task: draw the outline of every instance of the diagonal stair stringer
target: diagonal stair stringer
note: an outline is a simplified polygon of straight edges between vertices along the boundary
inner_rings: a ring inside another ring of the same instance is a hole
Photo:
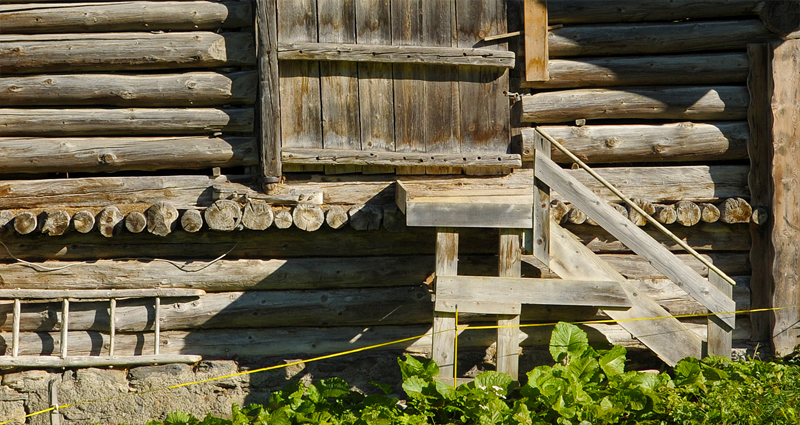
[[[570,232],[551,220],[550,225],[550,269],[563,279],[618,281],[634,307],[624,311],[616,310],[602,310],[610,317],[644,344],[666,363],[672,366],[685,357],[702,358],[702,340],[650,297],[642,293],[628,280],[584,245]]]

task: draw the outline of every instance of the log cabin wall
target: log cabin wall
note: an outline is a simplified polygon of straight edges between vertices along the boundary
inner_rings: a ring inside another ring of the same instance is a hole
[[[777,39],[758,19],[764,2],[739,0],[711,2],[680,1],[670,2],[546,0],[547,8],[547,46],[549,79],[527,79],[523,63],[531,63],[530,57],[520,61],[511,78],[511,86],[523,94],[512,119],[521,124],[514,131],[525,161],[532,159],[533,131],[529,126],[540,126],[636,201],[670,229],[696,241],[709,238],[699,249],[740,283],[734,290],[738,310],[750,306],[750,226],[764,225],[763,209],[754,213],[750,203],[748,147],[750,143],[748,75],[750,64],[747,45]],[[596,226],[580,211],[555,199],[553,211],[561,222],[596,252],[615,253],[620,263],[635,258],[624,253],[629,250]],[[518,1],[509,31],[526,29],[522,22],[535,19],[535,14],[523,15],[528,1]],[[627,278],[662,278],[637,269],[616,264]],[[587,175],[584,179],[611,202],[619,201]],[[517,55],[525,56],[525,42],[537,44],[539,39],[525,40],[524,32],[516,44]],[[569,159],[553,147],[552,158],[569,166]],[[748,316],[737,318],[737,328],[750,326]],[[751,337],[755,341],[767,341],[770,337],[762,332]],[[645,225],[635,212],[630,218],[639,225]],[[724,234],[731,244],[718,239]]]

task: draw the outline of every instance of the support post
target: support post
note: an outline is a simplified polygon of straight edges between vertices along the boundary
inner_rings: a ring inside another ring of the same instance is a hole
[[[159,354],[160,346],[160,330],[161,310],[161,306],[160,297],[155,297],[155,311],[154,328],[155,332],[154,341],[154,354],[157,355]]]
[[[109,356],[114,356],[115,342],[115,336],[116,330],[115,326],[116,320],[116,299],[111,297],[110,302],[110,316],[109,320],[110,324],[109,335]]]
[[[498,315],[497,348],[496,352],[497,360],[497,371],[510,375],[514,380],[518,380],[519,364],[519,333],[520,315]],[[500,277],[521,277],[521,251],[520,242],[522,235],[522,229],[500,229],[500,240],[498,266]]]
[[[49,382],[49,391],[50,395],[49,400],[50,407],[54,408],[50,413],[50,425],[61,425],[61,415],[59,410],[58,391],[58,381],[54,379]]]
[[[719,325],[709,317],[707,327],[707,355],[713,356],[730,358],[732,350],[732,340],[733,334],[732,330],[727,330],[719,326]],[[719,289],[731,298],[733,294],[733,287],[716,273],[710,270],[708,279],[711,284]]]
[[[535,168],[534,169],[534,177],[533,200],[534,209],[533,214],[533,255],[546,266],[549,266],[550,252],[550,187],[536,177]],[[551,152],[551,143],[535,130],[534,149],[534,157],[539,155],[550,158]]]
[[[548,25],[547,0],[524,0],[524,29],[525,61],[526,81],[549,81],[549,76],[548,60],[549,58],[547,36],[548,38]]]
[[[259,104],[258,131],[261,160],[261,177],[264,191],[268,192],[269,188],[280,182],[282,173],[281,156],[281,137],[279,89],[278,55],[277,14],[276,0],[256,0],[256,7],[257,49],[259,77]]]
[[[12,356],[17,357],[19,353],[19,341],[20,327],[21,305],[21,301],[18,299],[14,299],[13,321],[12,334]]]
[[[69,300],[65,298],[62,302],[62,322],[60,338],[61,349],[60,350],[60,356],[62,359],[67,357],[68,349],[68,335],[69,313]]]
[[[432,340],[432,357],[439,367],[439,377],[448,378],[455,376],[454,354],[455,346],[455,313],[441,312],[434,311],[433,333]],[[458,234],[454,228],[437,228],[435,276],[457,276],[458,250]]]
[[[766,209],[769,217],[763,225],[751,224],[752,246],[751,251],[752,275],[751,284],[753,308],[788,307],[800,304],[800,231],[796,224],[800,221],[800,179],[797,175],[800,163],[797,153],[800,148],[800,125],[797,120],[797,112],[800,108],[800,64],[796,59],[800,54],[800,40],[788,40],[748,46],[751,63],[748,84],[751,102],[749,113],[751,136],[748,148],[751,166],[749,181],[752,207]],[[753,314],[753,339],[759,341],[771,340],[776,356],[789,355],[798,343],[800,314],[795,307]]]

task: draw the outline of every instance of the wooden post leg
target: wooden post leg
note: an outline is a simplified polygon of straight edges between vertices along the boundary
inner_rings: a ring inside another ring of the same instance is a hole
[[[519,327],[520,322],[519,315],[504,315],[498,317],[497,350],[497,371],[510,375],[514,380],[518,380],[519,366]],[[499,263],[499,277],[521,277],[521,252],[520,241],[523,229],[500,229]]]
[[[546,184],[535,177],[535,168],[534,171],[533,204],[533,224],[532,253],[536,258],[549,267],[550,252],[550,189]],[[543,137],[536,131],[534,155],[550,158],[551,150],[551,145],[549,141]]]
[[[109,347],[109,356],[114,356],[115,342],[115,331],[116,333],[115,325],[116,319],[115,321],[116,315],[116,299],[112,298],[110,301],[110,327],[109,332],[110,330]]]
[[[62,318],[61,337],[60,341],[61,347],[60,354],[61,358],[66,358],[68,350],[68,335],[69,313],[69,300],[65,298],[62,302]]]
[[[61,425],[61,415],[59,410],[58,391],[58,380],[51,380],[49,384],[50,396],[50,407],[55,407],[50,413],[50,425]]]
[[[155,314],[154,327],[155,331],[154,346],[154,354],[157,355],[159,354],[160,346],[160,324],[161,308],[160,297],[155,297]]]
[[[20,325],[21,307],[21,303],[19,299],[14,299],[13,323],[12,332],[12,356],[17,357],[19,353],[19,341]]]
[[[707,329],[707,355],[730,358],[732,350],[732,331],[724,329],[718,325],[709,317]],[[709,271],[709,283],[716,287],[728,296],[732,298],[732,286],[713,271]]]
[[[447,312],[434,312],[432,346],[432,358],[439,366],[439,376],[443,378],[453,377],[455,372],[454,358],[455,342],[455,314]],[[454,228],[437,228],[436,267],[435,272],[436,276],[457,276],[458,234]]]

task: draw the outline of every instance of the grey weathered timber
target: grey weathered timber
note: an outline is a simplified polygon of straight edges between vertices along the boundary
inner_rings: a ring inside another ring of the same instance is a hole
[[[520,322],[520,313],[506,313],[498,316],[498,322],[496,352],[497,371],[508,374],[513,380],[518,380],[519,370],[519,345],[521,333],[519,328]],[[521,279],[521,245],[522,229],[499,229],[498,269],[499,279]],[[499,302],[514,303],[520,301],[511,297],[504,297]],[[438,282],[436,288],[438,301],[440,289]],[[501,282],[481,282],[492,284],[504,284]],[[481,299],[480,295],[472,300]],[[456,306],[461,302],[455,301]],[[445,275],[444,279],[449,278]]]
[[[701,220],[706,223],[713,223],[719,220],[720,216],[720,212],[718,208],[714,205],[709,203],[699,203],[698,205],[701,210]]]
[[[647,225],[647,220],[645,216],[641,214],[633,208],[627,204],[628,210],[628,219],[635,225],[641,227]],[[630,199],[640,208],[646,213],[651,216],[655,213],[655,206],[650,202],[646,200],[637,198]]]
[[[586,163],[677,162],[742,159],[747,158],[747,144],[750,136],[748,123],[744,121],[730,122],[696,123],[689,122],[647,125],[637,124],[617,125],[555,126],[541,126],[544,130]],[[535,129],[523,127],[521,135],[523,161],[533,160],[532,148],[535,137]],[[553,149],[552,154],[553,161],[560,162],[570,162],[560,150]]]
[[[293,222],[293,218],[291,213],[289,209],[285,208],[273,208],[274,216],[274,223],[276,228],[281,229],[288,229],[292,226]]]
[[[0,208],[7,209],[23,208],[78,207],[101,207],[118,203],[155,203],[161,201],[167,201],[182,207],[188,206],[209,205],[212,201],[211,189],[215,184],[227,180],[223,177],[213,178],[201,175],[191,176],[94,177],[65,179],[11,180],[0,181],[0,190],[4,195],[0,199]]]
[[[699,51],[710,51],[743,50],[748,43],[763,42],[775,37],[758,19],[749,20],[681,22],[675,23],[655,23],[620,25],[567,26],[550,31],[548,38],[550,58],[583,56],[680,53]]]
[[[330,228],[335,229],[340,229],[344,227],[347,223],[349,219],[347,212],[347,209],[339,205],[334,205],[329,208],[325,213],[325,219],[326,223]]]
[[[394,104],[392,63],[373,63],[365,62],[358,64],[359,106],[361,146],[362,150],[391,151],[395,150]],[[391,2],[380,0],[360,0],[355,2],[356,42],[360,44],[392,44],[391,12]],[[395,171],[394,167],[378,166],[367,166],[363,168],[364,174],[391,173]],[[342,217],[334,213],[333,217]]]
[[[594,279],[603,280],[612,279],[618,281],[633,305],[631,309],[624,311],[609,310],[604,311],[655,353],[668,364],[673,365],[685,357],[694,357],[698,358],[702,355],[701,348],[702,341],[683,324],[674,318],[651,298],[641,293],[616,271],[597,257],[581,243],[575,240],[570,233],[555,223],[551,223],[551,233],[552,237],[550,268],[564,279]],[[655,318],[660,319],[646,320],[628,320],[633,319]]]
[[[74,138],[0,137],[0,148],[5,153],[0,159],[0,174],[20,173],[82,172],[100,172],[132,170],[150,171],[161,169],[198,169],[202,168],[248,166],[258,164],[257,147],[254,138],[226,136],[213,137],[195,136],[178,136],[174,137],[98,137]]]
[[[749,62],[745,53],[718,53],[707,54],[703,53],[690,55],[672,55],[621,57],[596,57],[561,59],[553,59],[548,62],[550,79],[546,81],[524,81],[520,83],[522,87],[541,88],[567,88],[654,85],[727,84],[744,83],[747,78]]]
[[[690,201],[678,201],[675,205],[677,215],[676,220],[679,224],[689,227],[699,223],[701,219],[702,212],[698,205]]]
[[[464,305],[464,311],[479,313],[481,303],[510,304],[517,303],[543,305],[590,306],[604,308],[631,308],[631,303],[617,281],[573,280],[502,277],[453,276],[437,277],[436,282],[437,288],[436,311],[454,311],[453,304]]]
[[[195,233],[202,229],[203,225],[203,220],[201,211],[196,209],[188,209],[182,213],[180,223],[183,230],[191,233]]]
[[[115,356],[101,356],[87,355],[71,356],[64,358],[52,356],[41,356],[29,355],[9,358],[5,356],[0,357],[0,366],[5,367],[38,368],[82,368],[116,366],[137,366],[159,364],[184,363],[193,364],[201,361],[203,356],[197,355],[165,354],[158,355],[137,355]]]
[[[240,224],[242,216],[242,208],[237,202],[229,200],[218,200],[205,210],[204,215],[205,221],[209,228],[213,230],[224,231],[231,231],[237,228]]]
[[[535,177],[535,171],[534,169],[533,194],[533,216],[531,246],[529,250],[540,261],[545,265],[549,264],[550,240],[549,230],[550,218],[555,211],[551,211],[551,197],[550,188],[543,182]],[[551,153],[551,147],[549,141],[536,132],[532,145],[532,150],[535,155],[541,155],[549,157]]]
[[[751,239],[747,226],[733,226],[721,223],[701,224],[690,227],[685,227],[681,225],[672,225],[669,229],[695,250],[728,252],[733,251],[747,251],[750,247]],[[629,248],[600,227],[594,226],[585,226],[565,225],[568,229],[574,233],[588,246],[595,252],[631,252]],[[640,228],[664,246],[673,251],[681,251],[680,246],[650,225]]]
[[[178,227],[178,223],[179,213],[176,207],[172,203],[160,201],[154,204],[145,211],[147,222],[147,229],[148,233],[159,236],[165,236],[169,234]]]
[[[191,107],[239,104],[253,104],[255,100],[255,91],[257,84],[257,74],[254,70],[227,74],[212,72],[190,72],[178,74],[130,75],[98,74],[83,74],[20,76],[5,76],[0,79],[0,103],[6,106],[56,106],[101,105],[128,107],[161,107],[176,106]]]
[[[399,46],[372,44],[324,43],[295,43],[287,44],[281,43],[278,48],[280,60],[303,60],[388,63],[404,63],[434,65],[456,65],[479,66],[506,68],[513,68],[515,60],[514,52],[476,48],[462,48],[427,46]]]
[[[124,225],[124,216],[117,207],[112,205],[106,207],[97,215],[96,224],[97,229],[101,235],[108,238],[119,235]]]
[[[322,148],[322,135],[320,85],[319,79],[320,73],[319,63],[311,61],[289,61],[279,65],[281,138],[283,147]],[[318,42],[318,37],[316,0],[277,0],[278,39],[285,43],[308,42]],[[302,171],[306,168],[294,169],[288,167],[285,171]],[[322,171],[318,166],[314,171]]]
[[[709,318],[707,326],[707,354],[711,356],[730,358],[731,356],[733,334],[732,330],[722,328]],[[708,278],[709,283],[733,299],[733,287],[715,273],[711,272]],[[727,315],[735,321],[735,314]]]
[[[66,211],[62,210],[49,210],[41,213],[41,218],[44,220],[41,227],[41,232],[50,236],[58,236],[62,235],[69,230],[71,218],[70,214]]]
[[[753,211],[751,206],[745,199],[739,198],[728,198],[719,205],[720,221],[730,224],[743,223],[749,223]]]
[[[147,108],[124,109],[36,109],[2,108],[0,112],[0,136],[70,136],[119,135],[123,136],[138,135],[168,135],[210,134],[218,132],[253,132],[253,108],[232,109],[193,108],[187,109]]]
[[[311,232],[320,228],[325,221],[324,212],[318,205],[311,203],[300,203],[293,209],[292,216],[294,225],[299,229]]]
[[[627,254],[598,254],[600,258],[629,279],[662,279],[666,277],[648,262],[637,255]],[[742,276],[750,274],[751,268],[747,260],[748,252],[735,252],[713,251],[702,255],[730,276]],[[675,256],[685,263],[703,277],[708,277],[708,269],[692,255],[676,253]]]
[[[18,288],[14,289],[0,289],[0,299],[48,300],[65,298],[73,300],[92,300],[110,298],[120,299],[125,298],[170,297],[197,297],[205,294],[205,291],[198,289],[176,288],[151,288],[117,289],[102,290],[92,289],[71,289],[67,290],[49,289],[25,289]]]
[[[565,195],[589,215],[604,228],[636,252],[649,260],[660,271],[714,313],[718,314],[733,311],[736,305],[730,298],[703,279],[683,262],[675,258],[668,250],[652,239],[643,231],[623,218],[612,208],[603,202],[587,188],[571,177],[558,166],[547,158],[536,157],[536,175],[547,183],[555,190]],[[716,316],[721,326],[732,328],[734,324],[732,319]]]
[[[21,235],[25,235],[29,234],[33,232],[37,229],[38,223],[37,215],[29,211],[23,211],[16,215],[13,220],[13,226],[14,230]]]
[[[434,310],[432,333],[432,353],[431,357],[439,366],[439,377],[446,378],[455,377],[456,367],[454,360],[456,335],[458,331],[456,327],[456,313],[438,312]],[[459,233],[453,228],[442,228],[436,228],[436,247],[435,274],[438,277],[458,275],[459,239]]]
[[[232,28],[252,26],[252,10],[250,2],[230,1],[221,2],[209,1],[159,1],[155,2],[141,1],[117,2],[77,3],[49,3],[18,5],[0,4],[0,18],[4,34],[22,34],[104,32],[139,31],[179,31],[216,30],[220,28]]]
[[[382,215],[382,208],[374,205],[359,205],[350,208],[347,212],[349,225],[354,229],[358,231],[367,230],[375,230],[380,228],[380,226]]]
[[[257,125],[259,136],[259,144],[261,175],[261,183],[268,185],[279,183],[282,175],[282,167],[280,154],[281,148],[281,124],[280,91],[278,59],[278,31],[277,8],[276,0],[260,0],[256,2],[257,59],[260,78],[258,82],[259,113]]]
[[[796,0],[767,0],[764,6],[760,13],[760,19],[770,31],[778,35],[787,39],[792,39],[800,37],[800,3]]]
[[[285,148],[282,152],[283,162],[289,164],[356,165],[414,166],[431,166],[464,167],[477,166],[481,167],[492,166],[501,166],[509,168],[518,168],[522,166],[522,161],[518,154],[493,153],[489,152],[481,153],[441,153],[370,151],[349,150],[341,149],[319,149]]]
[[[24,73],[141,70],[187,68],[205,68],[226,66],[255,65],[254,36],[248,33],[176,32],[155,34],[149,33],[58,34],[50,35],[0,35],[0,70],[4,75]]]
[[[265,194],[258,188],[238,183],[228,182],[219,182],[214,184],[213,189],[213,199],[234,199],[241,203],[245,203],[249,200],[258,200],[278,205],[292,205],[302,202],[312,202],[317,204],[321,204],[323,200],[323,189],[305,184],[296,184],[286,183],[270,188],[270,192]]]
[[[358,65],[351,62],[340,62],[320,61],[319,65],[320,71],[320,84],[322,119],[322,143],[324,148],[361,150],[358,86]],[[356,38],[355,27],[355,0],[317,0],[319,42],[336,43],[355,43]],[[325,172],[329,174],[350,173],[360,171],[356,166],[325,166]]]
[[[264,230],[271,226],[274,219],[274,215],[271,206],[264,201],[260,200],[251,200],[244,206],[242,214],[242,225],[246,228],[252,230]]]
[[[586,0],[548,0],[549,22],[553,24],[559,24],[616,22],[657,21],[676,21],[688,18],[694,20],[706,18],[717,19],[725,17],[752,16],[757,15],[762,3],[758,0],[650,0],[645,2],[637,0],[622,0],[608,1]]]
[[[549,58],[547,41],[548,33],[548,8],[546,0],[525,0],[523,4],[523,17],[524,39],[525,56],[524,60],[525,68],[525,77],[522,82],[546,81],[550,79],[548,59]]]
[[[558,123],[584,119],[659,119],[684,120],[742,120],[746,118],[749,99],[747,88],[737,86],[688,87],[657,87],[618,89],[579,89],[545,92],[522,96],[522,122]]]
[[[148,224],[146,216],[142,212],[136,211],[132,211],[125,215],[125,227],[129,232],[134,233],[140,233],[146,229]]]
[[[95,222],[95,216],[92,212],[84,210],[80,210],[75,213],[72,218],[72,222],[74,229],[80,233],[89,233],[94,228]]]

